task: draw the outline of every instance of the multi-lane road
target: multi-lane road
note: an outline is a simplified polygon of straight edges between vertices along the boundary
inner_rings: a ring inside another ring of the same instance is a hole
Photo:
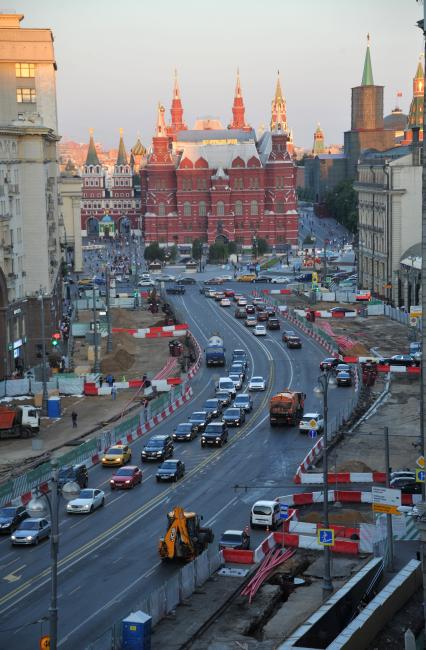
[[[189,443],[175,443],[175,456],[186,463],[186,476],[177,483],[169,485],[159,484],[155,481],[156,464],[143,464],[143,484],[127,492],[109,492],[108,483],[112,470],[97,466],[90,470],[89,486],[104,489],[107,495],[105,507],[87,516],[67,516],[62,502],[60,519],[59,602],[59,647],[66,649],[85,647],[113,623],[137,607],[137,603],[166,580],[177,568],[160,564],[157,552],[158,537],[165,532],[167,511],[176,504],[204,515],[204,525],[212,525],[217,538],[225,528],[241,528],[248,524],[250,507],[258,498],[271,498],[290,491],[295,468],[313,442],[294,428],[271,428],[268,419],[269,396],[286,387],[303,390],[307,395],[306,410],[321,410],[321,403],[313,392],[319,371],[319,362],[326,355],[313,341],[302,334],[303,350],[288,350],[282,345],[280,332],[270,332],[260,340],[233,317],[233,309],[225,309],[200,294],[197,286],[189,286],[184,296],[173,298],[173,302],[203,347],[212,332],[219,332],[225,339],[228,359],[234,348],[245,348],[250,359],[246,383],[252,374],[263,375],[267,380],[267,390],[254,396],[255,407],[242,428],[230,430],[229,443],[220,449],[201,449],[199,437]],[[43,543],[36,547],[12,548],[7,537],[0,540],[0,648],[27,650],[37,647],[37,639],[48,630],[49,580],[49,543]],[[208,398],[214,396],[214,383],[223,371],[203,366],[193,381],[194,398],[156,428],[155,432],[170,433]],[[330,417],[351,395],[351,389],[338,389],[330,405]],[[133,444],[133,461],[140,465],[140,451],[147,436]],[[234,490],[236,484],[248,486],[248,490]],[[261,532],[253,533],[253,543],[260,539]],[[250,288],[230,283],[241,290]]]

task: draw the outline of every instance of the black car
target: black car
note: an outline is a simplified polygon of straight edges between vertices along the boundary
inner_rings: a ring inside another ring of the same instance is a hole
[[[246,317],[246,312],[244,308],[242,307],[237,307],[234,313],[235,318],[240,319],[245,319]]]
[[[216,394],[216,399],[217,399],[221,402],[222,406],[227,406],[231,404],[232,398],[231,394],[227,391],[218,391]]]
[[[181,284],[176,284],[176,285],[169,287],[166,288],[166,292],[167,294],[176,295],[181,295],[185,294],[186,290],[184,286]]]
[[[176,482],[180,478],[184,476],[185,472],[185,465],[181,460],[177,459],[170,459],[165,461],[164,461],[158,469],[156,474],[156,478],[157,482],[166,480],[170,480]]]
[[[416,481],[415,477],[402,477],[396,478],[390,481],[390,488],[400,489],[402,494],[421,494],[422,488],[422,483]]]
[[[336,376],[336,380],[337,386],[351,386],[352,384],[352,378],[350,373],[346,371],[339,371]]]
[[[409,354],[398,354],[388,358],[380,359],[380,363],[384,365],[400,366],[411,367],[420,366],[420,360]]]
[[[267,312],[269,318],[275,317],[276,315],[276,309],[273,307],[268,307],[264,310]]]
[[[197,430],[195,425],[190,422],[184,423],[179,423],[173,433],[173,440],[178,441],[184,441],[191,440],[195,438],[197,434]]]
[[[242,530],[226,530],[221,536],[219,543],[219,551],[228,548],[233,549],[237,549],[241,550],[250,548],[250,537],[246,531]]]
[[[302,346],[301,339],[297,336],[288,336],[286,343],[288,349],[289,348],[294,349],[298,349],[302,348]]]
[[[188,421],[194,424],[197,432],[203,432],[208,424],[212,418],[211,414],[205,410],[201,411],[193,412]]]
[[[173,456],[174,447],[171,435],[155,435],[150,438],[141,453],[141,461],[143,462],[149,460],[160,460],[162,461]]]
[[[272,330],[279,330],[280,328],[280,322],[278,318],[274,317],[269,317],[267,324],[267,329]]]
[[[334,357],[330,357],[332,358],[327,358],[320,362],[320,370],[328,370],[336,367],[339,363],[339,359]]]
[[[196,282],[195,278],[191,277],[181,277],[183,278],[178,278],[179,285],[180,284],[192,285],[196,284]]]
[[[230,407],[224,412],[223,417],[224,422],[229,426],[241,426],[245,421],[245,410],[241,408],[237,407]]]
[[[217,422],[208,424],[205,431],[202,436],[201,441],[201,447],[204,447],[208,445],[222,446],[224,444],[228,441],[228,431],[225,422]]]
[[[58,486],[60,489],[68,482],[75,482],[82,488],[87,488],[88,484],[88,471],[87,466],[83,463],[70,466],[64,466],[60,468],[58,478]]]
[[[252,280],[252,283],[262,282],[266,282],[267,283],[271,282],[271,276],[264,274],[259,274],[257,277]]]
[[[288,338],[290,337],[297,336],[296,332],[292,330],[285,330],[282,335],[282,341],[286,343]]]
[[[29,517],[29,515],[26,510],[24,506],[9,506],[7,507],[0,508],[0,534],[10,533],[14,531],[19,525],[23,521]]]
[[[223,409],[221,400],[216,398],[212,398],[207,400],[206,400],[203,406],[203,410],[207,411],[207,412],[211,413],[212,418],[215,418],[222,414]]]

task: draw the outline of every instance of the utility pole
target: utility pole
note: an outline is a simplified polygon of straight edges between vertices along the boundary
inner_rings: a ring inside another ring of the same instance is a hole
[[[42,383],[43,387],[42,392],[42,414],[47,417],[48,411],[48,397],[47,384],[46,361],[46,355],[45,332],[45,324],[44,301],[44,293],[42,287],[40,287],[39,298],[41,305],[41,326],[42,348]]]
[[[93,307],[94,331],[94,367],[93,369],[94,373],[99,373],[100,371],[97,340],[97,323],[96,302],[95,283],[93,278],[93,287],[92,291]]]
[[[105,269],[106,291],[106,298],[107,320],[107,339],[106,352],[111,354],[112,350],[112,332],[111,325],[110,302],[110,279],[109,268],[107,265]]]
[[[393,538],[392,517],[391,513],[386,515],[387,525],[388,553],[388,568],[392,573],[394,569],[394,553]],[[385,447],[385,456],[386,478],[386,487],[389,488],[390,486],[390,463],[389,440],[389,431],[388,427],[384,427]]]
[[[324,272],[323,285],[325,284],[327,275],[327,245],[328,241],[325,237],[324,242]],[[315,259],[315,248],[314,250],[314,261]]]

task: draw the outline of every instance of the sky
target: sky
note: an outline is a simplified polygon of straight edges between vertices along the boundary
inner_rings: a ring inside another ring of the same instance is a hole
[[[412,92],[412,81],[423,46],[422,33],[415,24],[423,15],[423,5],[415,0],[216,0],[114,0],[14,0],[13,11],[25,14],[21,27],[52,28],[57,65],[57,89],[60,132],[63,138],[87,142],[89,128],[94,127],[96,141],[102,142],[105,148],[117,146],[120,126],[124,129],[125,146],[130,149],[139,133],[144,144],[149,145],[154,131],[158,101],[165,105],[169,119],[174,69],[178,70],[185,120],[190,128],[199,116],[218,116],[226,127],[230,121],[237,67],[240,71],[247,121],[257,130],[261,124],[268,125],[278,69],[287,103],[287,120],[297,146],[311,148],[317,122],[324,129],[326,144],[343,143],[343,132],[350,128],[351,87],[361,84],[367,32],[371,34],[371,56],[375,84],[385,86],[384,101],[385,116],[395,107],[397,90],[404,93],[398,104],[408,113]],[[0,5],[0,11],[7,12],[12,6]]]

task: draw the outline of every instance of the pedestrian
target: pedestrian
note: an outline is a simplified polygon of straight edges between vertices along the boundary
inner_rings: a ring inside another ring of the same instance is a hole
[[[104,380],[102,374],[99,378],[99,384],[100,388],[102,388],[103,382]]]
[[[76,411],[74,409],[71,414],[72,424],[73,428],[77,428],[77,421],[78,415]]]
[[[114,400],[116,399],[117,391],[116,387],[114,386],[112,386],[111,389],[111,394],[112,400]]]

